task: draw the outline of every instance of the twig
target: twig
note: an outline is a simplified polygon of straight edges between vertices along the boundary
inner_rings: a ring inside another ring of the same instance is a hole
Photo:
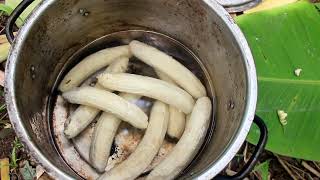
[[[316,168],[320,171],[320,166],[314,161],[312,161]]]
[[[248,147],[248,142],[245,142],[245,147],[243,152],[244,162],[247,163],[248,162],[247,153],[248,149],[247,151]]]
[[[288,167],[278,155],[274,154],[279,162],[290,176],[291,176],[292,179],[297,180],[297,178],[296,177]]]
[[[0,120],[2,120],[7,116],[7,112],[6,114],[5,112],[3,116],[1,116]]]
[[[307,176],[307,180],[314,180],[314,178],[308,173],[305,175]]]
[[[303,166],[308,170],[319,178],[320,178],[320,174],[317,170],[312,167],[307,163],[304,161],[302,161],[302,166]]]
[[[298,176],[300,177],[298,178],[304,179],[304,175],[308,172],[306,172],[299,168],[287,162],[285,162],[287,166],[290,166],[288,167],[292,168],[293,172]],[[295,168],[296,171],[294,171]],[[302,173],[302,175],[299,174]],[[300,172],[295,172],[298,171]]]
[[[0,31],[1,34],[4,30],[6,28],[4,27],[6,26],[3,26]]]
[[[254,176],[258,179],[261,180],[262,179],[260,174],[256,171],[253,171]]]
[[[295,169],[300,172],[303,173],[307,173],[305,171],[287,162],[286,161],[286,165],[290,166],[291,168]]]
[[[232,176],[238,173],[230,169],[226,169],[226,171],[225,171],[228,176]]]
[[[231,169],[231,161],[228,165],[228,169]]]

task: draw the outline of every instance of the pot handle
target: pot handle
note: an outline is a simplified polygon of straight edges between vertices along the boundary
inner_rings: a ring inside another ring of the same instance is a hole
[[[252,170],[255,166],[257,162],[259,157],[263,151],[265,147],[268,137],[268,131],[266,126],[264,122],[260,117],[256,115],[253,121],[258,127],[260,131],[260,135],[258,143],[256,146],[256,148],[253,153],[253,154],[248,161],[240,171],[236,174],[232,176],[219,175],[214,178],[214,179],[219,180],[241,180],[247,176]]]
[[[12,44],[14,40],[13,28],[16,21],[20,15],[34,0],[23,0],[14,10],[11,14],[7,20],[7,23],[5,29],[6,36],[8,40],[9,43]]]

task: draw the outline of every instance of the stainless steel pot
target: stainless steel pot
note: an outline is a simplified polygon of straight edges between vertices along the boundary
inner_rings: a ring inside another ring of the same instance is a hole
[[[69,62],[66,61],[79,49],[96,39],[111,33],[126,30],[151,30],[173,37],[193,51],[197,55],[208,72],[211,82],[205,82],[213,85],[216,98],[215,126],[212,134],[208,134],[206,144],[195,159],[181,175],[180,179],[208,179],[212,178],[222,171],[235,155],[245,140],[254,118],[257,96],[257,81],[255,67],[249,47],[243,35],[229,14],[216,2],[212,0],[93,0],[70,0],[66,1],[46,0],[31,14],[13,42],[7,65],[5,88],[6,101],[11,121],[19,137],[31,153],[46,170],[49,174],[58,179],[82,178],[68,166],[60,155],[52,136],[52,126],[50,97],[55,96],[56,92],[55,84],[59,81],[62,71]],[[264,146],[267,138],[267,131],[262,121],[258,117],[254,119],[261,131],[261,136],[256,151],[242,171],[232,177],[217,176],[219,178],[241,179],[251,170]],[[8,21],[6,30],[9,41],[13,40],[12,26],[19,15],[33,0],[24,0],[14,11]]]

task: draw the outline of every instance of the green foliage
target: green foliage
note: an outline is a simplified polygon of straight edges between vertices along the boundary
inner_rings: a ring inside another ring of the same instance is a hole
[[[4,4],[0,4],[0,10],[1,14],[0,15],[3,15],[4,14],[8,16],[11,14],[14,8],[11,7]],[[18,27],[22,26],[23,22],[24,21],[20,18],[18,18],[16,22],[16,24]]]
[[[320,16],[319,12],[314,5],[305,1],[300,1],[289,5],[264,11],[237,17],[236,20],[246,37],[252,51],[255,61],[257,70],[259,90],[257,110],[257,114],[263,118],[268,126],[269,134],[269,139],[266,148],[271,151],[279,154],[303,159],[320,161],[319,145],[320,143],[320,75],[319,71],[320,63],[320,43],[319,39],[320,31]],[[256,143],[259,136],[259,131],[257,127],[253,126],[247,140],[252,143]],[[277,110],[282,110],[288,113],[286,125],[282,127],[277,114]],[[300,76],[295,75],[294,71],[299,68],[303,69]]]
[[[19,138],[15,138],[14,142],[13,143],[13,148],[11,154],[10,161],[11,159],[10,165],[12,169],[14,169],[18,167],[18,161],[21,160],[17,158],[17,152],[20,148],[24,147],[23,146],[18,139]]]
[[[32,11],[41,1],[42,0],[36,0],[30,5],[29,6],[24,12],[23,10],[23,12],[20,16],[21,20],[24,21],[25,21],[28,16]],[[19,3],[23,0],[6,0],[5,3],[5,5],[13,9],[19,5]]]
[[[4,112],[2,111],[6,110],[6,106],[7,105],[3,104],[0,106],[0,112]]]
[[[21,169],[20,167],[20,172],[23,177],[24,180],[33,180],[36,176],[36,172],[35,168],[34,168],[30,166],[28,161],[25,161],[24,165]]]
[[[261,175],[262,179],[263,180],[268,180],[269,178],[268,179],[269,175],[269,168],[270,160],[268,160],[258,165],[254,168],[254,171],[259,173]]]
[[[4,5],[5,4],[0,4],[0,8],[1,16],[4,12],[5,15],[10,15],[12,13],[13,9],[8,6]]]
[[[6,0],[5,3],[6,4],[0,4],[0,12],[5,14],[6,15],[10,15],[12,12],[16,7],[22,0]],[[23,12],[18,19],[17,18],[16,25],[19,27],[21,27],[28,16],[32,11],[41,1],[40,0],[36,0],[24,11]]]

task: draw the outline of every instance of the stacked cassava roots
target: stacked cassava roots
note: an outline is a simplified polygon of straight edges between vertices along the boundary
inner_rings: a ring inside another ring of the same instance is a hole
[[[60,84],[59,89],[66,100],[71,103],[80,105],[68,118],[64,132],[67,138],[74,138],[88,126],[102,110],[103,111],[97,121],[92,139],[89,158],[91,164],[98,172],[103,173],[99,179],[117,180],[126,179],[135,179],[146,169],[158,152],[164,140],[166,134],[179,140],[172,151],[147,175],[146,179],[173,179],[187,166],[194,157],[204,139],[211,116],[212,103],[206,94],[206,89],[195,75],[172,57],[151,46],[138,41],[133,41],[128,45],[126,45],[104,49],[88,56],[69,71]],[[125,160],[110,170],[105,172],[113,140],[122,120],[139,129],[146,129],[143,138],[133,153]],[[128,67],[129,59],[134,56],[148,65],[153,67],[159,79],[151,77],[125,73]],[[132,101],[138,100],[143,96],[155,99],[149,117]],[[107,67],[105,71],[97,76],[98,82],[93,86],[80,85],[103,67]]]

